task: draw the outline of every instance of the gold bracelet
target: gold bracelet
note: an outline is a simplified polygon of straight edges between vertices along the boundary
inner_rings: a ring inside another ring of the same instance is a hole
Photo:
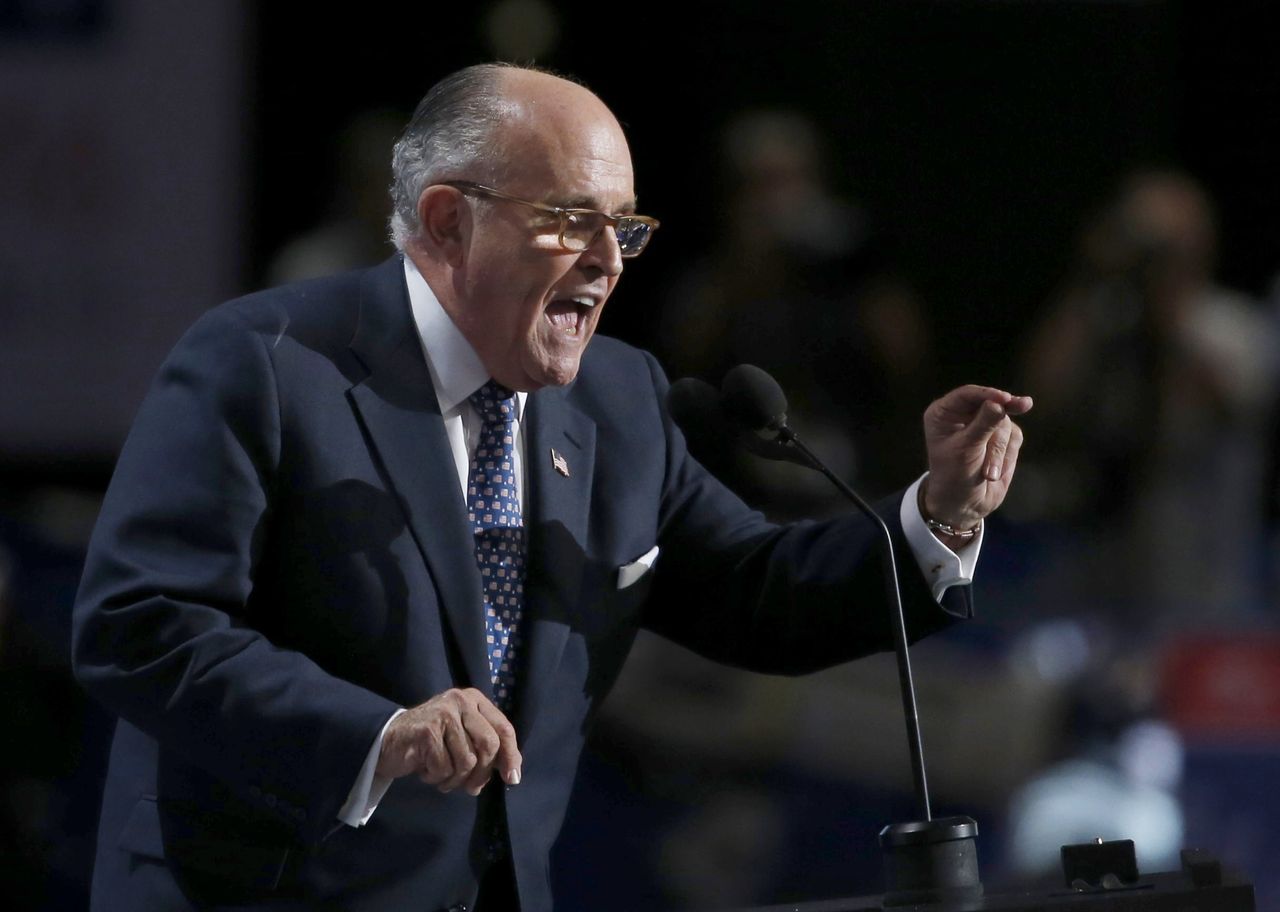
[[[951,537],[967,540],[975,538],[982,528],[982,519],[970,530],[960,530],[949,524],[931,518],[925,517],[925,524],[930,531]]]

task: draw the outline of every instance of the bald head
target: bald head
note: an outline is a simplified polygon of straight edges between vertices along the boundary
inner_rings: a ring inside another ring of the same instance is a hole
[[[543,71],[506,67],[496,71],[495,89],[504,101],[505,126],[520,129],[552,129],[565,136],[585,130],[595,135],[610,132],[621,135],[622,131],[614,115],[599,97],[582,85]]]
[[[452,178],[500,184],[512,161],[535,156],[551,159],[564,154],[563,144],[579,136],[599,147],[596,152],[612,152],[626,144],[616,118],[596,95],[577,83],[542,70],[497,63],[467,67],[444,78],[427,92],[394,148],[393,167],[391,237],[401,251],[419,231],[417,204],[424,188]]]

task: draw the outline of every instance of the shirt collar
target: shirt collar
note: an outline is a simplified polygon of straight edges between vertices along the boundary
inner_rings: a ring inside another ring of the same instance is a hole
[[[448,415],[489,380],[490,376],[474,349],[440,303],[437,297],[410,257],[403,257],[405,277],[414,321],[423,349],[442,415]],[[528,393],[517,390],[517,420],[521,420]]]

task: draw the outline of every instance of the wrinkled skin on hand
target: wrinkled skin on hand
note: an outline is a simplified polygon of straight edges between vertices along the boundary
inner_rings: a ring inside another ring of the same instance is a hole
[[[522,759],[516,741],[515,730],[504,714],[479,690],[471,688],[449,690],[397,716],[386,729],[375,775],[384,778],[397,778],[413,773],[445,794],[461,787],[470,795],[478,796],[495,771],[509,785],[519,784]]]

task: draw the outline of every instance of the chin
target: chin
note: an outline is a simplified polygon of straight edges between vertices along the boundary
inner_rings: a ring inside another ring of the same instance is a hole
[[[572,382],[578,375],[583,354],[592,334],[588,332],[585,339],[565,345],[558,339],[542,339],[535,345],[526,350],[523,365],[525,374],[536,387],[549,386],[564,386]]]
[[[577,376],[580,366],[580,359],[559,359],[554,362],[535,365],[528,373],[535,389],[546,386],[564,386],[572,382]]]
[[[570,366],[565,366],[548,371],[544,376],[545,382],[541,385],[548,386],[565,386],[572,382],[576,377],[579,371],[579,366],[577,362]]]

